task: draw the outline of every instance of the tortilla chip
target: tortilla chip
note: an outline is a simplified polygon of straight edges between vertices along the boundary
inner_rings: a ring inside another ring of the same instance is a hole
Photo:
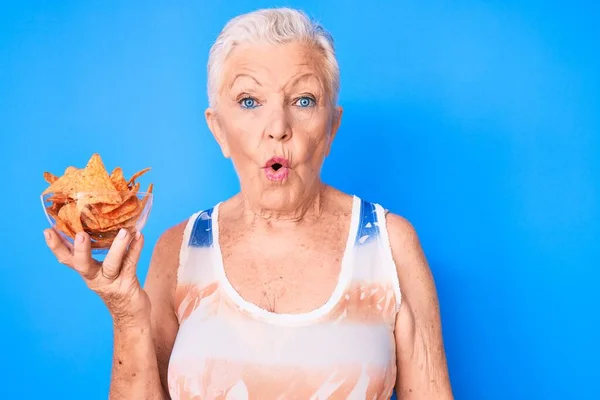
[[[127,183],[128,186],[131,186],[135,181],[138,178],[149,171],[150,171],[151,168],[148,167],[135,173],[129,180]]]
[[[79,191],[83,193],[85,200],[82,200],[87,204],[103,203],[114,204],[120,204],[121,198],[110,178],[99,155],[94,154],[84,169],[81,179]]]
[[[44,179],[45,179],[47,183],[52,184],[57,180],[58,180],[58,177],[48,172],[44,172]]]
[[[108,218],[103,215],[97,215],[92,212],[91,216],[86,212],[82,213],[82,219],[86,225],[98,232],[105,232],[116,228],[125,221],[133,217],[139,217],[138,207],[126,213],[117,214],[109,218]]]
[[[75,238],[75,234],[70,228],[67,224],[60,219],[56,219],[55,221],[56,229],[73,239]]]
[[[69,203],[60,208],[58,215],[59,219],[66,223],[72,231],[76,233],[84,231],[81,221],[81,213],[78,207],[77,203]]]
[[[80,184],[81,176],[81,171],[73,168],[74,169],[67,169],[64,175],[60,177],[50,185],[47,189],[42,192],[43,195],[51,193],[55,194],[59,194],[65,196],[70,196],[75,193],[77,189]]]
[[[118,218],[120,215],[127,214],[135,210],[137,210],[140,204],[140,200],[135,196],[131,196],[128,200],[121,204],[116,208],[107,212],[99,213],[105,218]],[[93,212],[96,209],[92,209]]]
[[[121,167],[116,167],[109,175],[101,158],[98,154],[94,154],[83,169],[79,169],[72,166],[66,168],[64,174],[58,177],[48,172],[44,172],[44,178],[50,185],[44,190],[43,195],[49,195],[44,198],[46,212],[58,230],[73,239],[77,232],[85,231],[91,236],[93,248],[108,248],[121,228],[128,229],[133,233],[139,223],[143,225],[147,217],[140,221],[140,216],[145,212],[153,189],[153,184],[149,185],[147,193],[142,200],[138,197],[140,183],[134,181],[151,169],[146,168],[136,173],[127,182]]]
[[[122,192],[128,192],[129,188],[124,176],[123,171],[120,167],[116,167],[112,172],[110,176],[110,179],[116,190]]]

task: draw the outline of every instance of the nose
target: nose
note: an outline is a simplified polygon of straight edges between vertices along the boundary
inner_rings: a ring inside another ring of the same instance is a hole
[[[267,125],[266,132],[269,138],[279,141],[286,141],[290,139],[292,135],[292,132],[288,116],[284,109],[278,109],[273,112],[269,121]]]

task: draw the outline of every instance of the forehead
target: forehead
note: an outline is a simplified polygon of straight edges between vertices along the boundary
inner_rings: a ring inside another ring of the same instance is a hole
[[[323,55],[313,46],[298,42],[292,42],[283,44],[242,44],[237,46],[225,61],[223,80],[225,84],[230,84],[241,73],[247,73],[260,79],[272,81],[283,84],[301,74],[310,74],[315,75],[317,79],[323,83]]]

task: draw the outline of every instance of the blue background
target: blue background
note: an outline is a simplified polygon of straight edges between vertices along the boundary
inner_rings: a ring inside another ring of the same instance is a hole
[[[1,201],[4,253],[0,274],[1,398],[106,399],[111,361],[111,322],[102,304],[73,272],[57,263],[42,241],[46,223],[38,197],[45,186],[42,171],[61,173],[68,164],[82,167],[93,152],[100,152],[109,169],[120,164],[128,175],[145,166],[154,167],[141,183],[155,182],[155,206],[145,232],[148,241],[138,271],[144,279],[152,247],[162,231],[193,213],[235,193],[239,185],[229,161],[223,159],[204,123],[206,67],[209,46],[229,17],[264,6],[296,4],[320,20],[335,36],[342,75],[341,104],[346,108],[342,128],[324,170],[325,180],[343,190],[380,203],[411,220],[419,232],[438,286],[451,377],[457,399],[591,399],[600,389],[599,347],[600,165],[600,53],[599,6],[593,2],[509,1],[286,2],[238,1],[2,1],[0,5],[0,113],[2,192]]]

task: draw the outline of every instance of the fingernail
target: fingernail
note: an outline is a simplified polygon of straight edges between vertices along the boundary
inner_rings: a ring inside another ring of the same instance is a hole
[[[138,230],[135,235],[135,240],[139,240],[141,236],[141,234]]]
[[[50,240],[50,232],[46,230],[44,232],[44,236],[46,240]]]
[[[126,230],[122,228],[122,230],[121,228],[118,234],[118,238],[120,239],[124,239],[125,238],[127,234],[127,230]]]
[[[79,243],[83,243],[84,241],[84,237],[81,233],[77,233],[76,236],[76,241]]]

